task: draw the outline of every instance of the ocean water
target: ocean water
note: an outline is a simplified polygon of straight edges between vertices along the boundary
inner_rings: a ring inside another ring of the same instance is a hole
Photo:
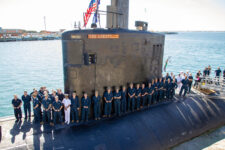
[[[0,43],[0,117],[10,116],[13,115],[13,111],[11,103],[14,94],[21,96],[24,90],[31,92],[33,88],[39,89],[40,86],[46,86],[49,90],[59,88],[63,89],[63,75],[61,41],[57,40],[55,41],[44,41],[18,42]],[[211,65],[213,72],[219,65],[223,70],[225,67],[225,32],[186,32],[172,35],[166,35],[164,57],[164,62],[170,55],[171,58],[166,71],[177,73],[188,70],[195,74],[199,70],[203,70],[205,66]]]

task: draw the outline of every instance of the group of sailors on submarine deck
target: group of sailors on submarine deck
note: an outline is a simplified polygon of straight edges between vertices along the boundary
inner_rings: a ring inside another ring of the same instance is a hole
[[[103,95],[103,100],[104,108],[102,111],[101,102],[101,97],[96,90],[94,96],[90,99],[87,93],[84,94],[80,102],[75,90],[70,96],[62,93],[61,89],[58,89],[56,93],[53,89],[51,95],[45,87],[41,87],[39,91],[33,88],[33,92],[29,94],[25,90],[21,101],[15,94],[12,103],[14,110],[14,114],[16,118],[16,122],[21,121],[22,116],[22,112],[21,107],[23,102],[24,111],[26,119],[31,117],[31,106],[30,102],[33,101],[33,106],[34,122],[36,123],[45,124],[43,123],[54,125],[58,122],[64,124],[70,124],[70,118],[72,123],[79,123],[80,120],[79,113],[81,113],[81,121],[88,121],[91,108],[93,103],[93,115],[95,120],[100,120],[101,116],[101,112],[104,111],[103,117],[109,118],[112,114],[112,106],[114,106],[114,115],[119,116],[128,112],[138,110],[149,107],[149,106],[160,102],[172,100],[175,94],[175,90],[178,89],[179,90],[179,94],[184,96],[188,93],[190,93],[193,81],[193,77],[192,74],[186,73],[181,72],[176,78],[171,72],[170,76],[168,72],[164,78],[159,78],[154,79],[146,85],[143,82],[141,85],[138,83],[135,88],[133,83],[130,83],[128,90],[125,85],[122,88],[116,87],[114,93],[109,86]],[[225,77],[225,69],[223,72],[223,77]],[[216,70],[216,77],[218,74]],[[221,73],[220,71],[219,77]]]

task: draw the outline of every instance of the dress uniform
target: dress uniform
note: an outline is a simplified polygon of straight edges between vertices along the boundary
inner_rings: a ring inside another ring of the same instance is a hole
[[[145,87],[145,84],[142,84],[141,92],[142,106],[143,108],[145,106],[146,102],[147,95],[147,91]]]
[[[38,123],[39,122],[41,121],[41,113],[39,105],[40,105],[39,101],[37,97],[38,96],[34,96],[32,97],[33,105],[34,118],[34,122]]]
[[[128,90],[128,110],[129,112],[131,108],[132,112],[134,111],[135,107],[135,87],[134,89],[133,84],[131,84]],[[130,105],[131,103],[131,107],[130,109]]]
[[[100,105],[101,97],[99,96],[97,90],[95,93],[95,97],[94,95],[92,99],[93,100],[94,108],[94,116],[95,120],[100,120]]]
[[[183,96],[185,96],[187,92],[187,88],[189,83],[189,80],[187,78],[186,76],[185,79],[182,80],[182,85],[179,95],[181,96],[184,89],[184,93]]]
[[[25,119],[27,119],[27,111],[30,119],[31,116],[31,108],[30,101],[31,103],[31,98],[27,93],[25,90],[23,97],[22,95],[23,106],[24,106]]]
[[[69,124],[70,122],[70,111],[71,101],[68,97],[68,94],[65,94],[65,97],[62,102],[64,106],[65,121],[65,123]]]
[[[42,119],[42,123],[40,124],[43,124],[45,122],[50,123],[51,117],[51,111],[50,113],[51,105],[51,99],[47,96],[46,95],[42,101],[43,113]]]
[[[82,121],[85,121],[83,120],[88,121],[89,114],[90,104],[91,106],[91,101],[89,97],[88,97],[86,93],[85,93],[83,98],[81,99],[82,111]]]
[[[59,121],[61,124],[62,122],[62,117],[61,110],[63,107],[62,102],[58,100],[58,98],[57,96],[54,102],[53,101],[52,107],[54,111],[54,116],[53,121],[55,125],[57,121],[57,117]]]
[[[153,91],[154,91],[152,86],[151,83],[149,83],[147,89],[147,104],[149,107],[152,103]]]
[[[110,89],[108,88],[107,92],[104,93],[104,98],[105,104],[104,113],[105,117],[110,117],[111,115],[112,103],[113,99],[113,95]]]
[[[78,124],[79,122],[79,112],[80,106],[79,97],[75,94],[77,93],[73,93],[70,99],[71,99],[71,114],[72,124],[75,120]]]
[[[121,91],[120,93],[119,89],[118,87],[114,93],[114,105],[115,115],[120,116],[121,106]]]
[[[12,104],[14,108],[14,113],[16,120],[16,122],[21,121],[22,115],[21,107],[22,103],[22,101],[21,100],[16,97],[18,96],[14,96],[14,99],[12,100]]]
[[[141,87],[140,89],[139,84],[137,84],[136,93],[135,91],[135,96],[137,104],[137,110],[141,109],[140,108],[141,98]]]
[[[124,86],[121,92],[121,109],[122,113],[126,113],[127,105],[127,92],[125,87]]]

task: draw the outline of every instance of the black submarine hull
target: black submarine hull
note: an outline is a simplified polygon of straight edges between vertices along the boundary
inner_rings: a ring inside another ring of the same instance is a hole
[[[148,109],[130,114],[121,117],[108,120],[104,120],[90,124],[77,127],[67,128],[69,129],[55,130],[53,140],[46,139],[42,149],[55,149],[60,148],[64,149],[87,150],[159,150],[168,149],[178,144],[191,139],[202,134],[207,131],[221,126],[225,124],[225,99],[217,99],[211,100],[206,98],[202,98],[197,95],[193,95],[183,100],[171,102],[152,107]]]

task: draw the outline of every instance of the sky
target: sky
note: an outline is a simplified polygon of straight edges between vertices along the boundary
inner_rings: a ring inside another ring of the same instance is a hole
[[[154,31],[225,31],[225,0],[130,0],[129,21],[129,28],[134,29],[135,20],[140,20],[149,22],[149,30]],[[61,29],[72,29],[75,21],[80,21],[83,25],[83,13],[87,10],[90,0],[0,0],[0,27],[5,28],[15,28],[40,31],[40,30],[44,30],[44,15],[46,19],[47,30],[54,31]],[[100,10],[106,10],[106,6],[111,4],[111,0],[101,0]],[[105,27],[106,15],[101,15],[101,26]],[[90,19],[88,26],[89,28],[92,20]]]

